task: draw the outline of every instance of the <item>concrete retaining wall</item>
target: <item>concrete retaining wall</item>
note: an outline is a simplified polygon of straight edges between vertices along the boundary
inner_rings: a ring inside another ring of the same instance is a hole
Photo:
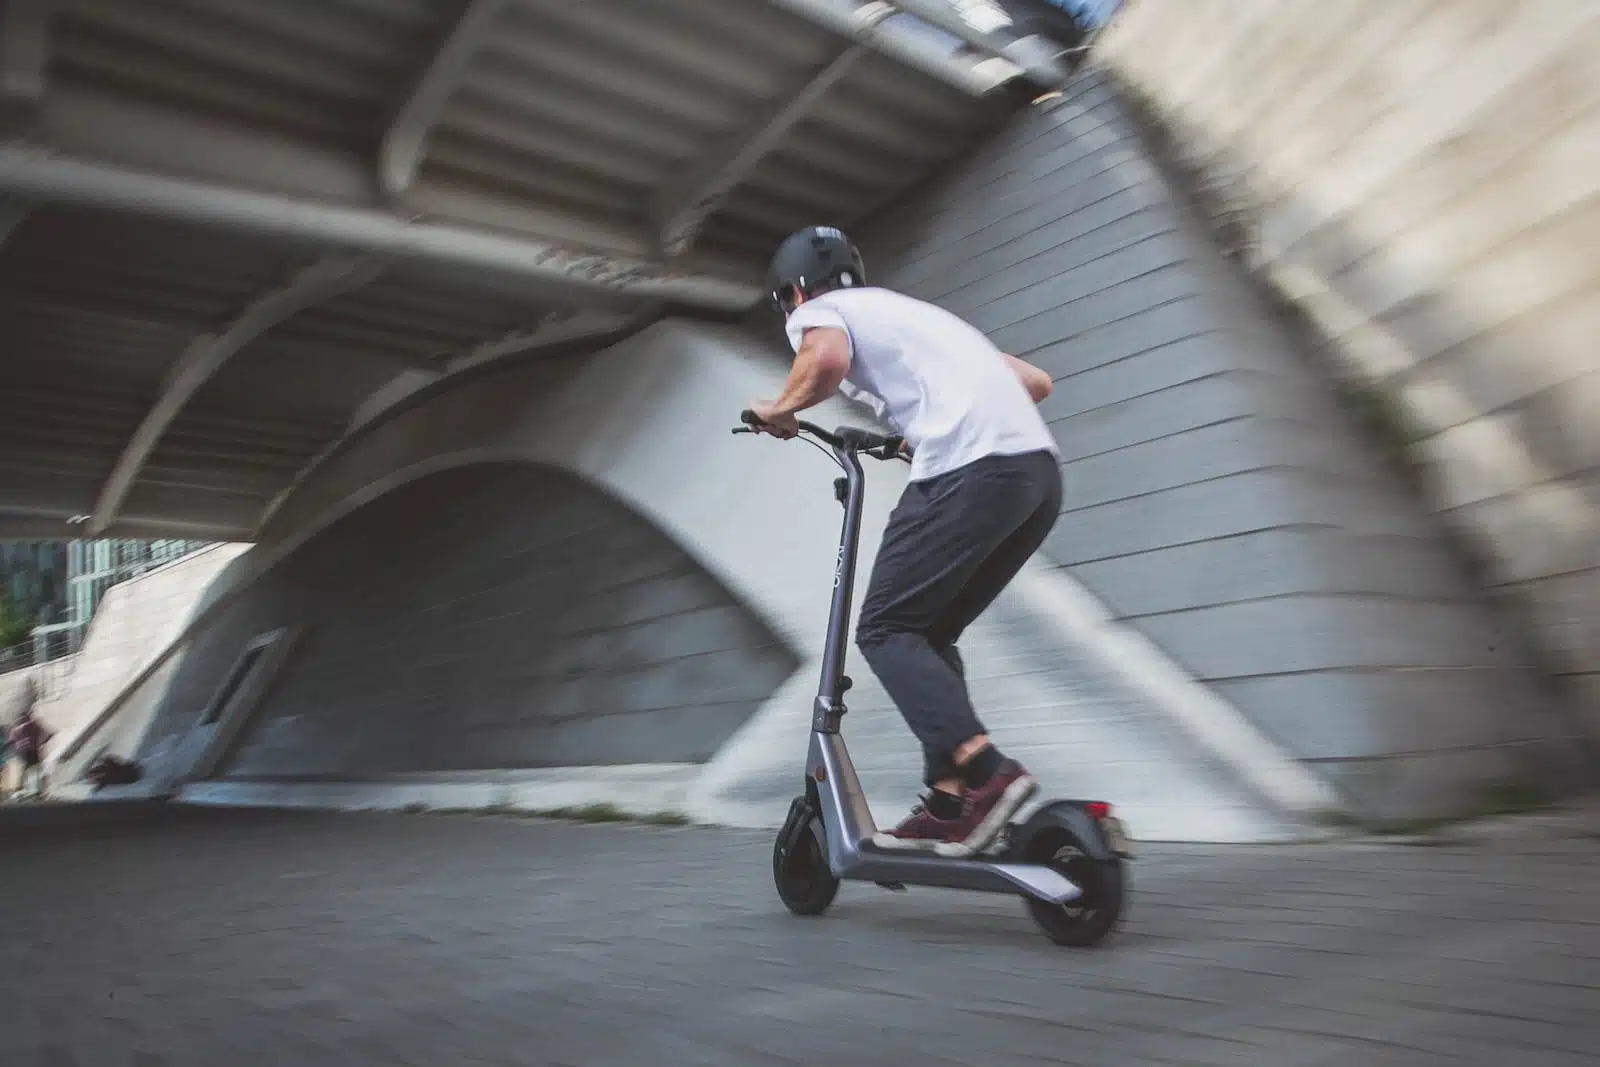
[[[1181,4],[1134,0],[1099,45],[1100,56],[1154,103],[1193,159],[1219,179],[1249,226],[1256,267],[1316,320],[1331,360],[1390,399],[1400,414],[1438,515],[1471,538],[1490,563],[1489,583],[1516,601],[1592,738],[1600,738],[1600,406],[1600,31],[1600,5],[1542,0],[1368,0],[1290,6],[1270,0],[1195,0]]]
[[[219,575],[248,549],[247,545],[216,545],[113,586],[105,595],[89,627],[65,687],[37,705],[37,713],[57,735],[48,757],[52,768],[61,755],[78,748],[85,732],[96,729],[109,704],[174,643],[200,606]]]

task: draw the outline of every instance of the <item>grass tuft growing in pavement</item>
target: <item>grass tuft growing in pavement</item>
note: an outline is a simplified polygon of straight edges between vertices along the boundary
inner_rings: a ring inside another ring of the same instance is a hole
[[[541,817],[589,823],[616,823],[623,822],[675,826],[688,825],[688,817],[676,812],[660,812],[642,815],[630,814],[610,804],[596,804],[587,806],[560,808],[530,813]]]
[[[608,803],[541,809],[525,809],[505,800],[480,807],[436,810],[453,814],[508,817],[528,819],[547,819],[595,824],[606,823],[623,823],[662,826],[688,826],[691,820],[680,812],[664,811],[646,814],[632,814]],[[421,804],[408,804],[401,810],[414,814],[435,810]]]

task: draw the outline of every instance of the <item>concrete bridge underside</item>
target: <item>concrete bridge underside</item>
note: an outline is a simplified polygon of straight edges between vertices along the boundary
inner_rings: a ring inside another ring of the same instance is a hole
[[[93,707],[76,707],[54,757],[63,785],[102,750],[140,758],[147,791],[207,803],[557,807],[599,802],[753,826],[781,818],[800,758],[838,520],[826,465],[811,451],[728,437],[730,416],[783,375],[780,335],[757,307],[760,260],[782,232],[821,219],[853,227],[879,280],[956,310],[1058,380],[1046,413],[1066,456],[1067,511],[1038,562],[971,635],[967,659],[988,720],[1058,791],[1117,800],[1146,838],[1266,841],[1305,833],[1332,810],[1398,820],[1470,810],[1488,785],[1571,773],[1571,732],[1419,503],[1369,448],[1214,244],[1109,78],[1093,67],[1072,77],[1014,36],[937,29],[883,5],[718,0],[460,3],[248,4],[231,0],[69,0],[6,7],[6,62],[35,61],[4,72],[14,138],[0,152],[0,182],[16,219],[0,255],[9,337],[0,477],[0,534],[23,536],[179,534],[253,543],[172,600],[172,640],[119,661]],[[916,785],[911,739],[860,667],[850,730],[875,801],[898,806]],[[868,552],[904,472],[871,471]]]

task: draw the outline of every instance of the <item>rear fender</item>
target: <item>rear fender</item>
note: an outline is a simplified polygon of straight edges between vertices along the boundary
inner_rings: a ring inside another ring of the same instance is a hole
[[[1040,833],[1049,829],[1064,829],[1073,837],[1086,855],[1097,861],[1111,861],[1127,855],[1114,850],[1104,827],[1085,810],[1085,801],[1059,800],[1042,806],[1012,832],[1012,855],[1019,858],[1027,854],[1027,844]]]

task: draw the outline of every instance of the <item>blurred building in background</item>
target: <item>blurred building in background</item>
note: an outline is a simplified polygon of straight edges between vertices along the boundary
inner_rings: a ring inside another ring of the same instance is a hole
[[[7,610],[22,618],[47,623],[63,621],[67,610],[68,555],[65,543],[44,541],[0,541],[0,583]]]
[[[0,541],[0,670],[55,658],[75,652],[105,593],[115,584],[184,557],[209,543],[190,540],[99,539],[74,541]]]

